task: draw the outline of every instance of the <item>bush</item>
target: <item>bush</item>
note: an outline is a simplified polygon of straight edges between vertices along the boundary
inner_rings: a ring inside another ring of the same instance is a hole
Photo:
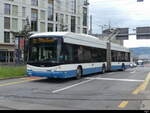
[[[21,77],[25,76],[26,72],[26,66],[1,66],[0,69],[0,79],[7,78],[20,77]]]

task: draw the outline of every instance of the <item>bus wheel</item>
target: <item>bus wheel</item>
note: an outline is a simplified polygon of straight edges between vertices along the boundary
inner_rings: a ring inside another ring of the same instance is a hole
[[[78,67],[76,73],[76,79],[80,79],[82,75],[82,68],[80,67]]]

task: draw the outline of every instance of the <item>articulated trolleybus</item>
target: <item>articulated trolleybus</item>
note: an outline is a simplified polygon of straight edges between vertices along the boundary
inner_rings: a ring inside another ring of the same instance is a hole
[[[32,35],[29,39],[29,51],[28,55],[27,72],[28,76],[34,76],[52,78],[68,78],[75,77],[78,79],[82,76],[90,74],[99,72],[103,73],[108,70],[107,69],[107,41],[102,41],[95,37],[83,34],[79,34],[67,32],[51,32],[47,33],[39,33]],[[111,46],[111,70],[124,70],[124,69],[129,67],[130,58],[130,54],[129,50],[121,46],[112,43]]]

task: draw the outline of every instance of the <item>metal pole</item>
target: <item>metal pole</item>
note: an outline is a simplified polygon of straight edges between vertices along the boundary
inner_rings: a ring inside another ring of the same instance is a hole
[[[92,15],[90,15],[90,35],[92,35],[92,29],[93,31],[92,24],[93,24],[92,21]]]
[[[116,37],[116,35],[120,32],[118,31],[113,31],[111,35],[109,36],[108,36],[107,49],[107,71],[111,71],[111,63],[112,59],[111,52],[111,42],[114,37]]]
[[[107,43],[107,71],[111,71],[111,40],[109,39]]]
[[[102,40],[104,38],[103,31],[103,26],[101,26],[102,34]]]

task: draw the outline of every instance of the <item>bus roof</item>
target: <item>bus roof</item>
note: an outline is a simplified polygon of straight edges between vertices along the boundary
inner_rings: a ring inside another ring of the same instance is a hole
[[[107,41],[101,40],[96,37],[89,35],[84,34],[80,34],[68,32],[46,32],[44,33],[38,33],[34,34],[29,38],[45,37],[51,37],[49,36],[54,37],[63,38],[65,43],[75,44],[80,45],[93,47],[102,48],[106,49],[107,47]],[[112,50],[123,51],[129,52],[129,49],[126,48],[122,46],[117,44],[111,43],[111,48]]]

